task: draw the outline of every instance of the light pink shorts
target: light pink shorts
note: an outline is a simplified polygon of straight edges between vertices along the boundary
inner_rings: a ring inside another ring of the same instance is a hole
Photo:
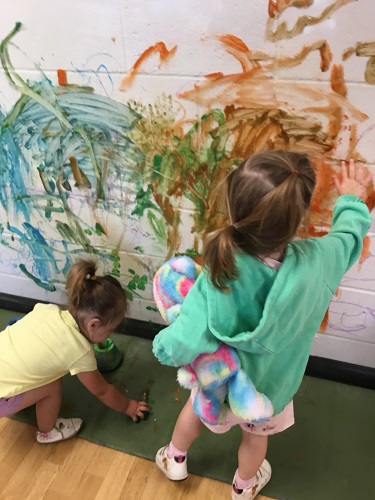
[[[260,423],[249,423],[242,419],[235,416],[231,410],[228,410],[225,422],[215,425],[208,424],[202,421],[207,428],[211,431],[218,434],[227,433],[234,425],[239,425],[244,431],[259,435],[263,435],[265,436],[280,433],[293,425],[295,421],[294,416],[294,412],[293,401],[291,401],[280,414],[275,415]],[[196,389],[193,389],[191,395],[191,401],[193,402],[196,393]]]

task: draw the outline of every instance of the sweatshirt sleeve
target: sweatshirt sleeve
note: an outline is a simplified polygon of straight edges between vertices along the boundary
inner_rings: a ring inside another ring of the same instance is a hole
[[[334,207],[332,225],[330,232],[325,236],[320,238],[319,245],[323,253],[325,265],[325,282],[334,293],[343,276],[353,265],[360,256],[363,246],[363,239],[366,235],[371,223],[371,217],[368,209],[365,203],[361,199],[354,195],[343,195],[338,198]]]
[[[153,352],[157,359],[163,364],[174,366],[180,366],[191,363],[199,354],[217,351],[220,344],[217,338],[213,336],[208,327],[207,288],[206,278],[203,271],[194,285],[190,290],[182,306],[180,315],[173,324],[162,330],[155,338],[153,342]]]

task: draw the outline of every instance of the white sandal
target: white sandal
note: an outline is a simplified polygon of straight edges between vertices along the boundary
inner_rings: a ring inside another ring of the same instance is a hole
[[[75,436],[81,429],[83,425],[82,419],[78,418],[72,418],[66,419],[62,418],[58,418],[54,427],[49,432],[45,433],[38,431],[36,433],[36,438],[37,442],[44,444],[52,443],[66,440],[71,438]]]

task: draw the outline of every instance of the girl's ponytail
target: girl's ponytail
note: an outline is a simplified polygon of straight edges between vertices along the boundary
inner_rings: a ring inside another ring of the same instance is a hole
[[[236,266],[234,253],[235,251],[235,245],[233,235],[235,228],[232,224],[228,226],[208,234],[205,240],[203,254],[203,258],[204,266],[209,269],[209,271],[213,285],[221,291],[227,291],[228,289],[227,282],[235,280],[239,274]]]
[[[94,260],[83,260],[83,259],[76,262],[67,275],[66,288],[68,296],[68,303],[75,309],[79,308],[83,297],[87,296],[87,289],[94,285],[93,281],[96,281],[96,275],[97,265]]]
[[[213,285],[221,291],[229,291],[228,281],[236,280],[238,274],[235,259],[235,252],[247,253],[257,258],[262,258],[275,252],[282,252],[290,241],[294,238],[310,203],[316,180],[314,169],[306,155],[294,152],[279,150],[273,150],[255,154],[230,173],[224,183],[225,191],[218,201],[226,204],[225,211],[232,224],[207,235],[203,251],[204,264],[208,269]]]
[[[75,318],[79,318],[82,314],[94,314],[105,324],[119,317],[125,315],[127,308],[127,302],[125,293],[119,281],[113,277],[108,275],[100,276],[96,276],[97,264],[94,260],[82,260],[76,262],[69,271],[67,276],[66,287],[68,298],[68,308]]]

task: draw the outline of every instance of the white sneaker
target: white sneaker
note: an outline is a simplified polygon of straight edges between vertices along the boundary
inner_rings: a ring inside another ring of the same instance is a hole
[[[256,475],[256,481],[253,487],[245,490],[238,490],[235,486],[233,479],[232,496],[232,500],[254,500],[260,491],[269,481],[271,477],[272,471],[271,467],[268,461],[265,459],[261,465]]]
[[[72,418],[66,419],[62,418],[58,418],[55,425],[52,430],[47,433],[45,433],[38,431],[36,433],[36,438],[37,442],[45,444],[57,442],[66,440],[75,436],[81,429],[83,425],[82,419],[78,418]]]
[[[186,479],[188,475],[187,466],[187,457],[185,456],[182,461],[177,461],[183,457],[175,457],[169,458],[167,453],[168,449],[168,444],[158,450],[155,458],[156,464],[161,471],[165,474],[167,478],[173,481],[180,481]]]

